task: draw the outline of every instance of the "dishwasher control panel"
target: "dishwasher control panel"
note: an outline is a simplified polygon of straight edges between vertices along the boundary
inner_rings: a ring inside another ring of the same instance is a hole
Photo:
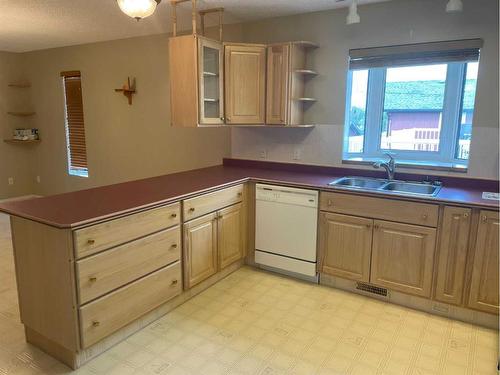
[[[256,200],[281,203],[286,204],[314,207],[318,207],[318,201],[319,195],[318,191],[287,187],[283,187],[274,185],[256,184]]]

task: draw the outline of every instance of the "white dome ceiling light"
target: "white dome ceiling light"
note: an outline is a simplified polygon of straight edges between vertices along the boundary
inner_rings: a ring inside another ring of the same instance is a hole
[[[451,13],[458,12],[462,12],[463,10],[463,5],[462,0],[449,0],[446,6],[446,12]]]
[[[118,5],[122,12],[138,21],[149,16],[153,14],[157,6],[161,0],[117,0]]]
[[[352,0],[352,1],[349,7],[349,11],[346,20],[346,24],[348,25],[360,23],[360,17],[357,10],[357,0]]]

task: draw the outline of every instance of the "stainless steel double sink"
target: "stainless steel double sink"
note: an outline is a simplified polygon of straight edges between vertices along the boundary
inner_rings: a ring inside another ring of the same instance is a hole
[[[397,194],[408,195],[428,196],[431,197],[436,196],[441,188],[439,183],[416,182],[380,179],[365,177],[343,177],[328,184],[330,185],[341,188],[364,191],[377,191]]]

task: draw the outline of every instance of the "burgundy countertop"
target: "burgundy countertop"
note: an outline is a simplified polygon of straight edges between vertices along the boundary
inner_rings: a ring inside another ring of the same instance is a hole
[[[171,203],[202,193],[250,180],[268,183],[274,183],[332,191],[347,191],[327,186],[329,182],[346,175],[366,175],[379,177],[384,176],[374,171],[355,170],[346,168],[319,167],[279,163],[260,162],[226,159],[222,165],[117,184],[51,196],[20,201],[5,202],[0,204],[0,211],[8,214],[25,218],[60,228],[73,228],[120,215],[159,205]],[[379,192],[348,192],[353,194],[385,196],[406,200],[432,202],[440,202],[499,210],[499,201],[482,200],[482,191],[498,191],[498,181],[447,178],[443,177],[443,187],[436,197],[399,196],[394,194]],[[395,175],[400,179],[411,179],[409,175]]]

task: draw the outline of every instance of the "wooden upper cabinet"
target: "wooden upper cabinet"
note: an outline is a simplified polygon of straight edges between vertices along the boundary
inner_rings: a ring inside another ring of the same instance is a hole
[[[217,217],[216,213],[212,213],[193,220],[184,225],[184,257],[183,261],[184,269],[184,288],[188,289],[208,278],[216,273],[218,269],[217,260]]]
[[[220,270],[243,258],[245,254],[243,244],[244,246],[244,214],[243,205],[240,203],[218,211],[218,244],[219,264]]]
[[[471,223],[471,210],[467,208],[451,207],[445,207],[440,232],[440,236],[436,276],[435,299],[442,302],[460,305],[462,302],[467,255]]]
[[[226,124],[264,124],[265,120],[266,60],[266,47],[263,45],[241,44],[225,44],[225,84]]]
[[[498,212],[488,211],[480,211],[478,231],[475,245],[471,284],[468,305],[469,307],[490,313],[499,314],[499,231],[500,225]]]
[[[274,45],[267,48],[267,66],[266,119],[266,124],[277,124],[286,125],[288,120],[289,108],[289,91],[290,69],[290,63],[289,59],[290,47],[289,43],[282,45]]]
[[[188,35],[169,38],[169,68],[171,111],[171,126],[186,127],[196,127],[200,125],[219,125],[224,124],[224,106],[223,47],[222,43],[201,36]]]
[[[203,37],[198,37],[198,50],[199,62],[198,66],[199,88],[199,124],[203,125],[224,124],[224,98],[223,93],[224,89],[223,70],[223,46],[221,42],[214,41]]]
[[[374,227],[370,282],[391,289],[424,297],[430,297],[431,292],[436,230],[432,228],[374,220]]]
[[[370,269],[370,261],[372,245],[372,232],[373,220],[356,217],[322,212],[320,215],[320,226],[319,230],[320,240],[320,272],[359,281],[369,281]]]

